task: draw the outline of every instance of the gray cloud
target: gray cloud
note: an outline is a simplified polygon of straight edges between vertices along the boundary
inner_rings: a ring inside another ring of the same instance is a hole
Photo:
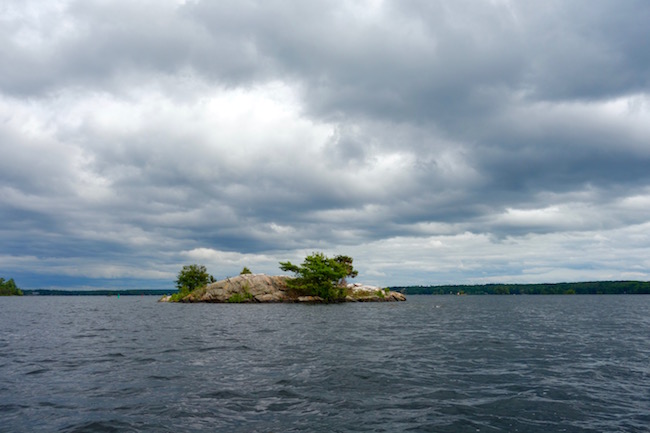
[[[315,250],[353,254],[365,280],[382,284],[618,278],[648,278],[646,225],[650,200],[649,57],[643,44],[649,37],[650,7],[643,2],[589,2],[431,1],[199,2],[10,2],[1,8],[0,53],[5,60],[0,71],[0,271],[39,285],[125,285],[129,281],[167,287],[182,263],[202,260],[216,276],[232,275],[245,266],[275,274],[278,260],[295,259]]]

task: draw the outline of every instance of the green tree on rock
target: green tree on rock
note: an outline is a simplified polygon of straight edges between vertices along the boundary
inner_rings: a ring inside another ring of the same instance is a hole
[[[346,294],[346,277],[354,278],[358,273],[352,266],[353,259],[347,256],[340,255],[333,258],[329,258],[322,253],[314,253],[305,258],[301,266],[295,265],[290,262],[280,262],[280,269],[284,271],[289,271],[295,273],[295,278],[288,280],[288,286],[309,295],[318,296],[329,302],[333,301],[342,300]]]
[[[344,267],[346,271],[346,275],[339,280],[338,285],[346,285],[346,277],[354,278],[358,275],[358,271],[354,269],[352,264],[353,260],[350,256],[338,255],[333,259],[338,263]]]
[[[215,281],[214,277],[208,273],[206,267],[202,265],[193,264],[191,265],[185,265],[179,273],[175,282],[176,286],[181,293],[188,293],[196,289]]]
[[[5,281],[4,278],[0,278],[0,296],[22,296],[24,292],[18,288],[13,279],[9,279],[8,281]]]

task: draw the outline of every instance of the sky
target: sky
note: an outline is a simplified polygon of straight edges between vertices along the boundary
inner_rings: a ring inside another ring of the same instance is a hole
[[[183,264],[203,264],[216,279],[237,275],[245,265],[255,273],[281,274],[278,261],[299,262],[312,251],[353,256],[359,282],[384,286],[620,280],[650,280],[650,7],[650,1],[533,0],[321,0],[315,1],[1,0],[0,15],[0,278],[14,278],[21,289],[171,288]]]

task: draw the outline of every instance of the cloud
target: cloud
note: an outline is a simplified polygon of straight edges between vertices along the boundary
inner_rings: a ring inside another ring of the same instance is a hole
[[[135,281],[157,287],[170,285],[178,269],[188,261],[205,261],[214,276],[232,275],[244,267],[275,274],[278,260],[297,260],[314,250],[353,255],[365,279],[381,284],[493,281],[547,281],[607,278],[649,278],[642,259],[649,247],[639,229],[648,226],[646,206],[650,196],[650,126],[649,57],[642,42],[650,36],[646,23],[650,9],[644,2],[545,2],[397,1],[247,2],[207,2],[201,0],[169,2],[37,1],[11,2],[0,7],[0,52],[6,66],[0,69],[0,273],[24,278],[32,285],[107,286]]]

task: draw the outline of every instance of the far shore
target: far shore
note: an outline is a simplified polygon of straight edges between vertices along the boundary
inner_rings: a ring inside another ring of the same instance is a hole
[[[650,294],[650,282],[638,281],[595,281],[591,282],[580,282],[531,284],[501,284],[451,285],[425,285],[397,286],[389,287],[390,290],[408,295],[525,295],[597,295],[601,294],[614,295],[635,295]],[[33,290],[23,290],[24,296],[159,296],[173,294],[177,290],[145,289],[110,290],[103,289],[97,290],[81,290],[35,289]]]

